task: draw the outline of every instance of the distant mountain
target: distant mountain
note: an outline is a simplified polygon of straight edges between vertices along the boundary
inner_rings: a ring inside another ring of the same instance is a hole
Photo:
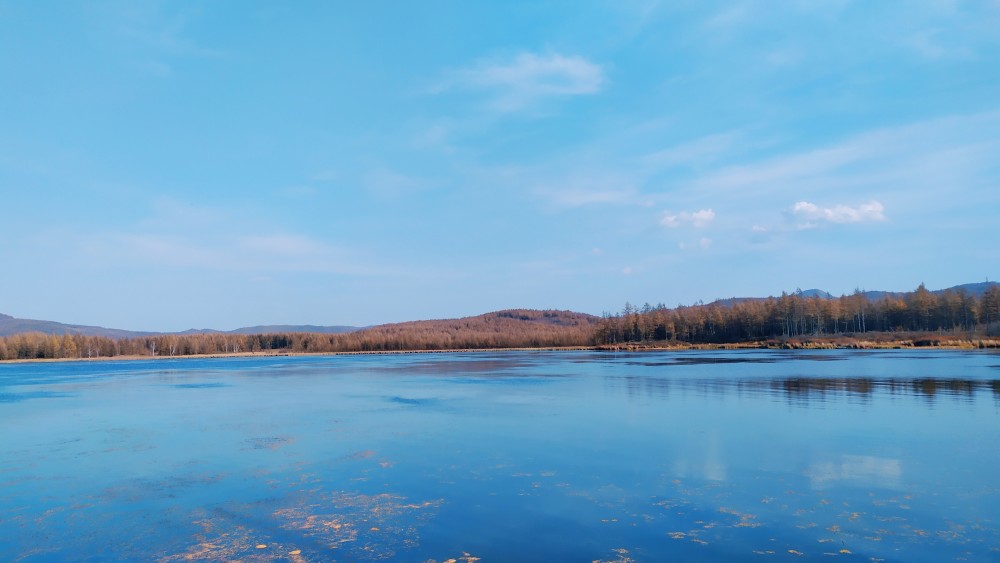
[[[735,297],[731,298],[719,299],[712,303],[726,307],[733,307],[740,303],[750,301],[761,301],[773,298],[771,297]],[[825,291],[818,289],[809,289],[807,290],[797,290],[793,293],[808,298],[815,297],[819,297],[823,299],[833,299],[836,297]]]
[[[931,290],[931,294],[940,294],[947,291],[963,291],[978,298],[982,297],[985,291],[991,287],[1000,285],[1000,283],[992,281],[964,284],[943,289]],[[899,292],[873,290],[861,292],[870,301],[879,301],[887,297],[901,298],[906,293],[913,291]],[[727,307],[732,307],[742,302],[766,300],[773,297],[738,297],[719,299],[712,303]],[[816,297],[823,299],[836,299],[837,297],[823,290],[817,289],[797,290],[791,293],[809,298]]]
[[[53,335],[78,334],[89,336],[104,336],[114,338],[122,338],[172,334],[184,335],[191,334],[257,334],[280,333],[344,333],[357,331],[361,327],[345,326],[285,325],[263,325],[239,328],[231,331],[222,331],[210,329],[191,329],[179,332],[157,332],[135,331],[108,328],[97,326],[66,324],[52,321],[21,319],[0,313],[0,336],[8,336],[21,333],[36,332]]]
[[[535,326],[533,330],[541,334],[543,326],[574,328],[595,323],[598,317],[580,313],[561,311],[507,310],[461,319],[417,321],[372,327],[297,325],[259,325],[227,331],[208,329],[191,329],[180,332],[154,332],[132,331],[95,326],[66,324],[52,321],[21,319],[0,313],[0,337],[29,332],[57,335],[68,334],[122,338],[174,334],[180,335],[201,334],[323,333],[328,334],[366,332],[395,333],[405,331],[423,332],[436,338],[439,334],[452,333],[459,328],[485,333],[514,331],[511,322],[518,321],[524,326]],[[945,291],[963,291],[980,299],[988,288],[1000,285],[998,282],[989,281],[959,285],[945,289],[930,291],[936,295]],[[726,307],[732,307],[741,302],[765,300],[769,297],[735,297],[716,300],[714,304]],[[888,296],[902,297],[905,292],[863,291],[863,296],[872,301],[878,301]],[[804,297],[818,297],[822,299],[836,299],[833,295],[819,288],[793,292]]]
[[[993,286],[1000,285],[1000,283],[992,281],[958,285],[948,289],[956,291],[962,290],[979,298],[981,298],[987,289]],[[936,290],[931,293],[940,293],[946,290]]]
[[[67,324],[50,321],[17,318],[0,313],[0,336],[8,336],[21,333],[36,332],[54,335],[71,334],[80,334],[90,336],[102,336],[116,338],[147,336],[155,333],[111,329],[97,326]]]
[[[300,325],[260,325],[256,326],[239,328],[228,332],[234,334],[263,334],[286,333],[317,333],[332,334],[353,332],[361,329],[361,327],[334,325],[334,326]]]
[[[800,292],[800,296],[809,298],[814,297],[819,297],[825,299],[832,299],[835,297],[833,295],[825,291],[818,289],[809,289]]]
[[[937,295],[949,291],[962,291],[981,299],[986,290],[993,286],[1000,285],[998,282],[987,281],[981,282],[957,285],[949,288],[934,290],[930,290],[930,293]],[[872,291],[865,291],[861,293],[870,301],[878,301],[887,297],[896,298],[901,298],[906,292]]]

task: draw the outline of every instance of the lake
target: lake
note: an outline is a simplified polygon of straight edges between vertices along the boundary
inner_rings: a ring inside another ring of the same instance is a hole
[[[0,561],[189,560],[615,561],[809,560],[878,561],[1000,561],[1000,356],[994,352],[858,351],[512,352],[0,364]]]

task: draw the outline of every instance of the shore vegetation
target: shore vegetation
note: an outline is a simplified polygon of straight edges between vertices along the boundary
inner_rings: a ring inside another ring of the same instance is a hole
[[[598,317],[569,311],[513,309],[458,319],[418,321],[381,325],[347,333],[191,334],[166,334],[122,338],[76,334],[21,333],[0,338],[0,360],[86,359],[276,354],[377,353],[415,351],[576,348],[614,350],[717,348],[864,348],[943,347],[968,349],[1000,347],[1000,285],[992,285],[979,295],[961,290],[928,291],[922,284],[913,292],[885,294],[876,299],[859,291],[837,298],[799,292],[764,299],[732,299],[675,308],[645,304],[641,308],[627,303],[621,312]]]

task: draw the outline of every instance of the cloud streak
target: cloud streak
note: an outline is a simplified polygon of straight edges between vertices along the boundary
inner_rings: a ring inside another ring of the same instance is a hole
[[[481,61],[471,67],[458,71],[434,90],[439,93],[454,90],[484,91],[490,98],[490,106],[501,112],[513,112],[534,106],[545,99],[594,94],[600,91],[606,82],[602,67],[579,56],[567,56],[555,53],[544,55],[527,52],[508,60]]]

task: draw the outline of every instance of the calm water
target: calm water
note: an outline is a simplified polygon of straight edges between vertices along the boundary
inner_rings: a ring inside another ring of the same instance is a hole
[[[1000,561],[1000,354],[931,351],[821,352],[742,351],[621,354],[586,352],[492,353],[0,365],[0,561],[239,559],[243,560],[572,561],[844,560],[849,561]]]

